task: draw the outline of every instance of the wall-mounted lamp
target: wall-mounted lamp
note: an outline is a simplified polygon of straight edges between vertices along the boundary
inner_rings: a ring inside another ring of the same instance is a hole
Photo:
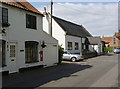
[[[43,41],[41,45],[42,48],[48,47],[47,46],[44,41]]]
[[[6,33],[6,30],[4,29],[3,28],[2,33]]]

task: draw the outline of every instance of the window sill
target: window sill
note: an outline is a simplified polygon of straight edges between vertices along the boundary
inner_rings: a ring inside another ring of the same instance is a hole
[[[28,29],[33,30],[37,30],[37,28],[31,28],[25,27]]]
[[[25,62],[26,64],[35,63],[40,62],[38,61],[33,61],[29,62]]]
[[[6,67],[8,65],[2,65],[2,67]]]

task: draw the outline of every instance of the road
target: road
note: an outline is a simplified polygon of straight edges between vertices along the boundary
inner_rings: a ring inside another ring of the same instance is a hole
[[[32,87],[36,89],[38,89],[42,87],[118,87],[118,55],[110,54],[109,55],[105,55],[92,58],[88,59],[84,61],[76,62],[72,63],[74,62],[64,61],[62,64],[62,65],[46,68],[41,69],[37,69],[29,71],[21,72],[23,73],[14,74],[7,76],[3,76],[3,86],[6,87]]]
[[[87,60],[84,62],[80,62],[72,63],[73,64],[75,65],[73,66],[87,66],[89,67],[81,71],[79,71],[70,75],[69,77],[65,77],[58,80],[52,81],[48,83],[41,86],[42,87],[118,87],[118,60],[118,56],[116,55],[114,55],[110,54],[112,55],[99,56],[101,57],[94,58]],[[66,62],[64,63],[69,63],[71,64],[71,62]],[[69,70],[71,69],[69,68],[68,68]]]

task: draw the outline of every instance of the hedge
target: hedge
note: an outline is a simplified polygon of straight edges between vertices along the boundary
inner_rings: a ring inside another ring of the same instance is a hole
[[[107,51],[112,52],[113,52],[114,48],[118,48],[116,47],[104,47],[104,52],[109,52]]]
[[[59,48],[59,52],[58,53],[59,57],[59,61],[58,64],[61,64],[62,60],[63,52],[64,54],[64,48],[63,50],[62,46],[57,47]]]

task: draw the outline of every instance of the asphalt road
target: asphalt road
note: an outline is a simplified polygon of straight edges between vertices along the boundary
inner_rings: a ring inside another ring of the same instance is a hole
[[[111,55],[100,56],[96,58],[94,58],[87,60],[84,62],[80,62],[72,63],[75,66],[79,66],[79,67],[83,66],[87,66],[88,67],[83,70],[79,71],[78,71],[72,74],[68,77],[65,77],[58,80],[54,80],[48,83],[41,86],[39,87],[118,87],[118,55],[114,55],[110,54]],[[64,63],[69,63],[71,64],[71,62],[66,62]],[[69,70],[73,68],[68,68],[68,70]],[[68,71],[66,70],[65,70],[66,72]]]
[[[88,59],[88,60],[77,62],[71,63],[73,62],[65,61],[62,64],[62,65],[46,68],[40,69],[36,69],[28,71],[27,71],[20,73],[14,74],[7,76],[3,76],[3,87],[32,87],[38,89],[41,87],[118,87],[118,55],[110,54],[108,55],[99,56],[97,57]]]

